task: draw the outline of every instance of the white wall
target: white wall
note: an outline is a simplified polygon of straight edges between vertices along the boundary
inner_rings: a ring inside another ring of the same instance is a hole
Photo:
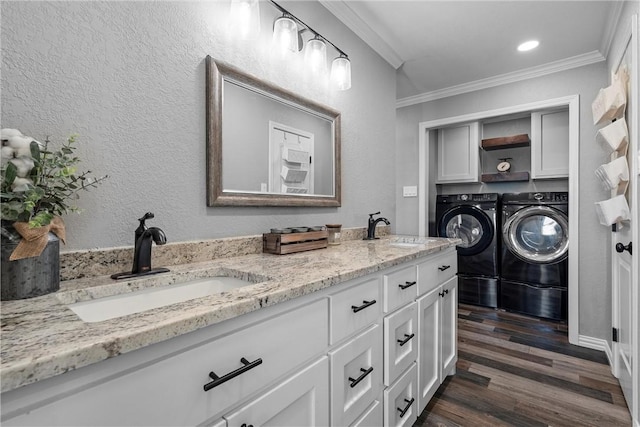
[[[418,183],[418,122],[479,112],[577,94],[580,94],[580,149],[579,170],[580,202],[579,211],[580,233],[579,288],[580,317],[579,334],[609,340],[611,327],[611,293],[608,284],[610,280],[610,262],[607,255],[610,240],[609,229],[599,225],[594,207],[594,202],[608,198],[607,192],[603,191],[594,174],[594,170],[603,163],[602,151],[594,141],[596,129],[592,124],[591,103],[600,88],[607,85],[607,75],[605,62],[536,78],[397,109],[397,178],[398,186]],[[397,233],[417,234],[418,225],[417,209],[413,207],[414,199],[405,199],[396,196],[397,218],[402,218],[402,229],[398,228]],[[395,194],[401,194],[398,187]]]
[[[80,215],[66,215],[68,243],[62,251],[132,245],[136,219],[149,210],[157,216],[149,224],[163,228],[170,242],[259,234],[272,227],[342,223],[345,227],[366,226],[367,214],[379,210],[395,224],[394,182],[395,178],[394,126],[395,114],[395,70],[317,2],[281,2],[285,6],[351,56],[353,88],[345,92],[335,92],[305,78],[299,67],[278,62],[269,52],[270,30],[276,11],[268,2],[262,2],[262,33],[258,42],[241,44],[227,37],[228,1],[176,2],[1,2],[2,69],[1,88],[2,127],[16,128],[40,140],[51,134],[52,141],[62,141],[72,133],[79,133],[81,167],[111,178],[100,187],[82,195],[78,205],[86,210]],[[206,206],[205,83],[204,59],[207,54],[342,112],[342,208],[212,208]]]

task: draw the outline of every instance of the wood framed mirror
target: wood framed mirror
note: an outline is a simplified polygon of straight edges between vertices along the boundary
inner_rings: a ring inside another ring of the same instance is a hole
[[[341,139],[341,116],[339,112],[246,73],[234,67],[206,56],[206,69],[207,206],[294,206],[341,207],[341,165],[340,161]]]

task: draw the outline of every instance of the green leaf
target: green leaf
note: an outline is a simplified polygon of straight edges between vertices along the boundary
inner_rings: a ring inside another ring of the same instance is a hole
[[[35,162],[39,162],[40,160],[40,148],[39,144],[35,141],[30,142],[30,148],[31,156],[34,160]]]
[[[4,183],[7,187],[10,187],[13,183],[15,179],[17,176],[17,168],[12,162],[8,162],[8,163],[5,170]]]

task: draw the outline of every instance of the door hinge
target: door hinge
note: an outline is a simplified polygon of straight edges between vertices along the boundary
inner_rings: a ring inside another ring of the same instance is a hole
[[[618,342],[618,329],[616,328],[612,328],[612,341],[614,342]]]

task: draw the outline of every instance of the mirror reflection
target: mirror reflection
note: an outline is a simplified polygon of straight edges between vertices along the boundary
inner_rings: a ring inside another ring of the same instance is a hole
[[[207,56],[207,123],[208,161],[208,206],[220,205],[311,206],[340,206],[340,113],[251,76]]]

